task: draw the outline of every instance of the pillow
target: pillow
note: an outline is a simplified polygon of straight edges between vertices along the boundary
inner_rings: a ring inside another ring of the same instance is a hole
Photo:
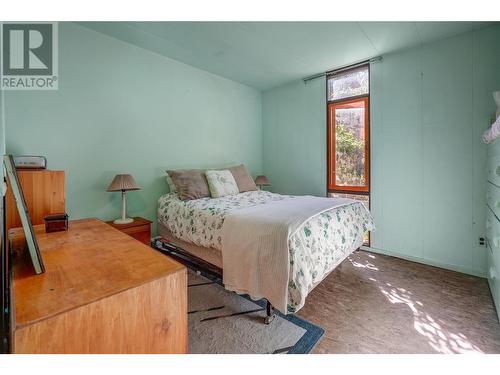
[[[210,197],[210,193],[205,175],[205,170],[194,169],[192,170],[168,170],[167,172],[171,179],[181,200],[192,200],[206,197]]]
[[[205,173],[211,195],[213,198],[217,198],[229,195],[234,195],[239,193],[238,186],[232,174],[229,170],[207,170]]]
[[[239,192],[255,191],[258,190],[256,185],[253,179],[245,166],[243,164],[229,168],[229,170],[232,174],[235,180],[239,190]]]
[[[168,173],[166,173],[166,180],[169,187],[170,191],[171,192],[173,193],[177,191],[177,189],[175,185],[172,180],[172,179]]]

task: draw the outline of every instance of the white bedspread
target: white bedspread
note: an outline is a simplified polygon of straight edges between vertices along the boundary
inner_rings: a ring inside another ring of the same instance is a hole
[[[326,211],[336,208],[357,203],[353,200],[345,198],[322,198],[310,196],[301,196],[294,199],[277,201],[262,205],[244,208],[230,212],[226,216],[222,232],[223,281],[226,289],[241,293],[245,293],[256,299],[265,298],[276,308],[286,314],[287,312],[290,262],[289,239],[306,221]]]

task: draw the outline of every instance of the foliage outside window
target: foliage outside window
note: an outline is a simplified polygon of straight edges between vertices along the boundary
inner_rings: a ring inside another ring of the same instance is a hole
[[[335,157],[336,171],[336,184],[344,186],[364,186],[366,182],[365,177],[365,145],[364,138],[360,135],[360,130],[364,131],[364,120],[364,110],[359,110],[359,107],[346,110],[341,109],[336,111],[336,123],[335,127],[336,153]]]

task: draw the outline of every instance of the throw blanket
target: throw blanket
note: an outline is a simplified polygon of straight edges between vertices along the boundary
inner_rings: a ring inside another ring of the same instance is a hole
[[[225,288],[241,294],[245,293],[255,299],[266,298],[276,308],[283,313],[287,314],[287,292],[289,277],[289,239],[300,226],[308,220],[324,212],[341,206],[350,205],[356,201],[345,198],[322,198],[310,196],[301,196],[294,199],[273,202],[263,205],[245,208],[233,211],[226,216],[222,230],[223,281]]]

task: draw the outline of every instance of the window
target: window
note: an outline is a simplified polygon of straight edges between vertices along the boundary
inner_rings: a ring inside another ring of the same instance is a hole
[[[361,67],[355,68],[332,75],[328,80],[328,101],[333,101],[356,96],[369,94],[369,70],[367,65]]]
[[[369,192],[368,143],[368,97],[343,101],[328,104],[329,130],[330,137],[329,142],[329,162],[330,166],[329,171],[329,190],[335,191],[360,192]]]
[[[328,75],[327,81],[327,185],[329,196],[344,196],[362,201],[369,208],[370,180],[370,163],[369,154],[370,150],[369,137],[369,65],[364,65],[359,67]]]

